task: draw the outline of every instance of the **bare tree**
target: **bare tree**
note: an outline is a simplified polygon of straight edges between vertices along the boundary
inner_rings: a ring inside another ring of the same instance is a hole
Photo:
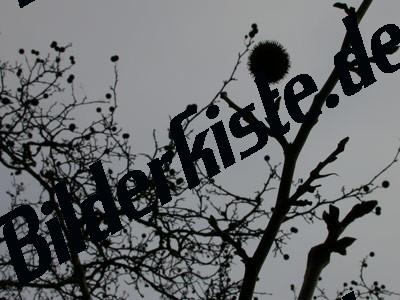
[[[129,134],[124,132],[116,122],[114,114],[119,107],[117,102],[118,72],[118,55],[110,57],[114,67],[114,79],[102,98],[92,100],[77,91],[72,70],[76,59],[67,55],[70,45],[64,46],[52,41],[50,54],[42,56],[36,49],[27,54],[23,48],[19,50],[24,62],[14,64],[0,60],[0,163],[11,172],[12,189],[8,191],[11,201],[11,209],[26,203],[39,209],[48,200],[56,207],[54,214],[41,219],[40,232],[44,237],[49,234],[46,222],[54,215],[58,217],[65,233],[67,228],[57,204],[54,186],[65,179],[78,215],[82,215],[80,203],[97,190],[88,167],[100,160],[106,170],[111,187],[116,187],[119,178],[134,168],[137,161],[148,161],[170,153],[169,161],[163,165],[174,200],[163,206],[158,205],[142,219],[131,221],[121,212],[123,230],[98,243],[88,240],[86,252],[73,256],[71,261],[60,265],[54,260],[50,270],[30,283],[22,285],[16,279],[6,246],[0,257],[0,295],[7,299],[127,299],[133,294],[144,295],[144,288],[150,288],[164,299],[253,299],[259,274],[269,256],[280,255],[287,259],[284,249],[291,236],[299,231],[296,226],[285,230],[283,225],[298,219],[315,225],[325,223],[328,231],[326,240],[310,249],[303,283],[298,294],[294,285],[290,286],[295,299],[331,299],[317,283],[333,252],[344,255],[355,239],[341,236],[346,228],[358,219],[373,211],[380,215],[380,209],[376,201],[369,198],[375,190],[389,187],[389,181],[378,182],[380,178],[398,159],[399,151],[387,165],[363,185],[342,190],[336,198],[329,198],[320,194],[318,181],[332,175],[322,173],[345,149],[348,138],[342,139],[320,163],[312,167],[308,178],[293,178],[297,160],[311,131],[318,121],[303,124],[292,142],[281,135],[270,134],[281,146],[284,157],[283,162],[273,163],[269,156],[265,156],[266,175],[263,185],[251,195],[240,195],[210,178],[202,166],[196,166],[201,183],[191,190],[186,186],[173,138],[162,145],[154,132],[154,152],[146,154],[133,153],[129,141]],[[182,125],[188,139],[194,136],[197,118],[212,104],[225,103],[235,111],[243,110],[228,95],[227,91],[241,62],[252,48],[258,29],[254,23],[244,42],[244,48],[239,54],[232,71],[212,100]],[[363,278],[368,258],[363,258],[359,278],[343,286],[334,299],[353,289],[361,299],[379,298],[386,295],[398,295],[377,282],[369,283]],[[320,109],[338,81],[335,69],[312,103],[311,109]],[[140,208],[159,201],[153,184],[150,188],[132,199]],[[34,247],[24,247],[24,257],[31,267],[39,263]],[[235,263],[244,264],[245,272],[241,280],[232,279],[232,268]],[[354,206],[340,218],[338,204],[354,200]],[[364,0],[357,12],[358,22],[362,19],[372,0]],[[14,223],[19,236],[25,235],[27,229],[22,218]],[[97,119],[85,123],[83,116],[95,109]],[[253,241],[258,243],[255,252],[249,255],[246,245]],[[259,122],[254,115],[248,114],[243,118],[247,123]],[[97,208],[103,226],[107,226],[101,208]],[[276,188],[278,192],[274,204],[268,201]],[[26,188],[26,181],[35,182],[36,189]],[[86,238],[89,234],[83,223],[79,225]],[[345,38],[343,48],[349,42]],[[338,5],[346,10],[348,6]]]

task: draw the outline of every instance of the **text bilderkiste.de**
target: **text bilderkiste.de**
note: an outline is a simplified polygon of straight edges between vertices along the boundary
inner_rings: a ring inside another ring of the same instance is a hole
[[[82,218],[77,216],[72,204],[72,197],[67,188],[65,181],[58,183],[55,188],[59,209],[66,226],[65,233],[61,226],[61,221],[56,215],[45,223],[51,238],[58,261],[61,264],[70,260],[72,254],[80,253],[86,249],[85,241],[81,231],[81,225],[86,225],[91,241],[100,242],[123,228],[119,217],[124,214],[131,220],[141,218],[153,210],[158,203],[152,203],[144,209],[137,210],[133,204],[134,197],[147,190],[150,186],[154,186],[161,206],[172,200],[167,180],[164,174],[163,166],[171,162],[172,154],[169,150],[160,158],[153,159],[148,164],[151,174],[151,181],[142,170],[131,170],[119,180],[116,193],[120,208],[116,204],[100,160],[89,167],[96,185],[96,193],[91,194],[81,204]],[[346,30],[346,45],[334,57],[335,71],[340,81],[344,95],[351,96],[376,82],[371,65],[372,60],[383,73],[393,73],[400,69],[400,62],[396,64],[389,63],[388,56],[396,50],[400,42],[400,28],[394,24],[387,24],[378,29],[371,38],[372,59],[368,57],[354,11],[343,19]],[[0,217],[0,224],[3,228],[4,237],[17,277],[21,284],[27,283],[44,274],[51,264],[52,256],[46,237],[39,235],[39,219],[36,212],[30,205],[24,204]],[[202,159],[209,177],[213,177],[221,172],[213,149],[204,147],[206,136],[212,131],[224,169],[236,163],[235,155],[230,145],[227,129],[222,120],[218,121],[205,130],[197,134],[190,151],[182,126],[184,120],[197,113],[197,105],[189,105],[186,109],[171,120],[170,127],[170,135],[175,145],[189,188],[195,187],[200,183],[194,162]],[[235,139],[242,139],[252,134],[257,136],[257,141],[253,146],[239,152],[241,161],[263,148],[267,144],[269,135],[276,136],[286,134],[290,129],[289,121],[283,125],[279,117],[275,101],[279,96],[279,91],[271,88],[260,74],[255,80],[266,115],[268,126],[261,121],[255,120],[244,125],[241,121],[251,116],[254,109],[254,102],[233,113],[229,120],[229,132]],[[299,102],[314,94],[318,97],[318,89],[310,74],[300,74],[291,79],[285,86],[283,95],[287,109],[292,119],[297,123],[315,122],[321,113],[312,106],[307,113],[302,113]],[[39,260],[35,268],[28,267],[21,249],[29,244],[36,249]],[[28,228],[27,234],[21,238],[17,236],[13,220],[20,217],[24,219]],[[102,202],[107,229],[100,229],[98,217],[94,207],[97,202]],[[47,201],[41,207],[42,214],[48,216],[55,211],[55,203]],[[211,104],[206,111],[206,116],[211,120],[218,117],[219,107]],[[351,75],[356,65],[360,79],[356,84]],[[135,181],[135,187],[131,189],[126,188],[128,179]],[[390,39],[384,44],[381,39],[384,34],[389,35]],[[303,91],[295,93],[294,86],[300,84]],[[338,102],[338,96],[333,94],[328,97]],[[348,62],[349,55],[354,55],[354,61]]]

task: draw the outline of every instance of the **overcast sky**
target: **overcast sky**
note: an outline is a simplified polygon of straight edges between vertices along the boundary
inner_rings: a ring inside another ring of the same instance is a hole
[[[99,0],[84,1],[74,0],[38,0],[23,9],[18,8],[17,0],[0,0],[0,59],[13,61],[18,58],[18,48],[36,49],[43,53],[48,52],[51,41],[55,40],[61,43],[73,43],[72,51],[77,61],[75,75],[89,97],[102,97],[112,79],[112,65],[108,58],[114,54],[120,55],[119,119],[124,128],[131,133],[134,148],[138,151],[151,150],[151,134],[153,127],[164,134],[169,124],[169,117],[178,114],[190,103],[207,104],[230,73],[239,50],[243,49],[243,36],[249,31],[251,23],[256,22],[259,28],[258,40],[271,39],[279,41],[286,47],[291,57],[292,65],[289,76],[277,86],[281,91],[287,81],[298,73],[309,73],[321,88],[333,66],[333,56],[339,50],[344,33],[343,12],[331,6],[335,1],[323,0],[265,0],[249,1],[227,0],[180,1],[174,0],[113,1]],[[344,96],[339,87],[335,90],[340,96],[340,105],[334,109],[325,109],[300,158],[298,176],[304,175],[335,147],[338,141],[346,136],[350,137],[349,146],[332,169],[342,177],[327,179],[328,193],[338,194],[342,185],[357,185],[366,181],[391,159],[400,143],[399,93],[400,73],[384,74],[374,67],[377,80],[375,84],[351,97]],[[389,172],[387,177],[391,182],[391,189],[376,194],[384,213],[381,217],[370,215],[351,227],[345,235],[359,238],[346,257],[334,255],[331,265],[324,271],[325,286],[335,288],[344,280],[352,279],[358,272],[358,259],[374,250],[377,254],[369,274],[393,288],[400,287],[398,268],[400,264],[399,204],[400,165]],[[288,252],[293,259],[286,262],[279,258],[264,267],[260,284],[271,296],[264,296],[259,299],[288,299],[289,284],[301,282],[305,265],[305,252],[310,246],[320,242],[325,232],[323,226],[314,231],[305,226],[302,234],[291,242]],[[277,162],[280,157],[272,143],[260,153],[219,174],[216,179],[238,186],[243,191],[251,191],[265,170],[259,163],[266,151],[272,151],[272,156]],[[373,2],[361,25],[366,48],[370,54],[370,37],[380,27],[389,23],[400,25],[400,0],[386,0]],[[238,72],[238,80],[226,92],[242,106],[254,102],[259,116],[263,113],[257,90],[248,73],[244,62]],[[1,213],[8,211],[5,190],[9,183],[9,172],[1,170]],[[362,1],[345,1],[350,4],[358,5]],[[396,54],[393,59],[399,61],[400,55]]]

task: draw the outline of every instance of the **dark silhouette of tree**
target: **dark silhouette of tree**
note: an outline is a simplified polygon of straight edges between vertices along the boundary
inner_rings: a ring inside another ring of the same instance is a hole
[[[345,255],[355,238],[341,236],[346,228],[358,219],[374,211],[379,216],[380,210],[377,201],[368,199],[376,189],[389,187],[389,181],[379,179],[398,159],[399,151],[386,166],[363,185],[342,190],[336,198],[329,198],[320,194],[319,181],[333,174],[323,174],[324,169],[335,161],[345,149],[348,138],[342,139],[318,165],[312,167],[308,178],[294,178],[297,159],[317,121],[303,124],[292,142],[283,136],[271,135],[281,146],[284,157],[282,163],[273,163],[269,156],[265,156],[266,175],[263,185],[250,196],[237,194],[209,177],[202,166],[198,165],[200,184],[191,190],[186,186],[173,141],[161,145],[154,132],[154,152],[147,154],[134,153],[129,143],[129,134],[124,132],[115,120],[115,112],[118,107],[117,96],[119,56],[115,55],[110,58],[114,68],[114,80],[101,99],[92,100],[77,91],[72,71],[76,58],[67,55],[70,46],[51,42],[51,53],[44,56],[34,49],[28,53],[20,48],[23,63],[0,62],[0,163],[11,172],[12,189],[8,191],[11,201],[10,210],[26,202],[39,210],[44,201],[54,202],[56,209],[53,215],[41,218],[40,232],[44,237],[49,235],[45,222],[56,214],[66,232],[66,226],[57,204],[54,186],[64,179],[72,196],[77,214],[81,216],[80,203],[96,190],[88,167],[100,159],[105,170],[114,193],[119,178],[135,167],[136,162],[149,160],[171,153],[170,161],[163,165],[174,200],[163,206],[157,205],[153,211],[139,220],[131,221],[121,213],[123,230],[98,243],[87,239],[87,250],[72,257],[71,261],[60,265],[54,260],[49,271],[28,284],[21,285],[16,278],[6,247],[0,257],[0,297],[6,299],[132,299],[132,295],[144,296],[144,289],[148,288],[159,294],[160,299],[257,299],[255,289],[259,274],[269,256],[280,255],[285,259],[290,259],[284,250],[286,244],[298,231],[297,226],[285,229],[287,224],[302,220],[313,225],[324,223],[327,228],[326,240],[310,249],[303,283],[298,292],[294,285],[289,286],[296,300],[339,298],[352,290],[359,299],[380,299],[384,296],[397,295],[378,282],[368,283],[364,276],[368,258],[375,256],[372,251],[361,263],[359,278],[344,285],[333,298],[329,298],[317,283],[333,252]],[[252,48],[258,28],[253,24],[230,75],[210,102],[184,123],[184,129],[189,140],[195,133],[196,122],[210,104],[225,103],[234,110],[242,109],[228,96],[227,87],[233,82],[240,63]],[[312,104],[312,109],[321,109],[338,80],[334,70]],[[139,208],[158,201],[154,185],[133,199]],[[34,247],[24,247],[25,258],[32,267],[38,264]],[[243,263],[245,271],[242,279],[234,280],[231,275],[235,263]],[[372,0],[364,0],[356,14],[360,22]],[[22,219],[14,222],[19,236],[25,235],[27,229]],[[280,73],[269,82],[276,82],[288,71],[280,65],[276,65]],[[354,206],[350,210],[339,209],[338,204],[353,201]],[[251,255],[245,245],[257,241],[256,250]],[[268,48],[269,43],[264,43],[272,54],[279,53],[279,45]],[[95,110],[97,117],[92,121],[86,119],[86,115]],[[252,114],[245,116],[245,122],[251,123],[257,120]],[[100,206],[98,214],[103,226],[107,226]],[[275,202],[268,201],[276,188],[277,192]],[[87,228],[81,224],[82,233],[88,238]],[[29,188],[23,182],[32,182],[36,183]],[[350,9],[346,5],[338,4],[346,11]]]

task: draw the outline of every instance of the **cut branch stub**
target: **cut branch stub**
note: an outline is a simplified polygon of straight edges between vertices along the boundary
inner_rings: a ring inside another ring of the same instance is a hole
[[[347,226],[355,220],[362,217],[367,214],[371,212],[376,206],[378,202],[375,200],[369,200],[371,201],[367,201],[360,203],[356,204],[346,216],[341,223],[345,226]]]
[[[326,224],[329,232],[333,231],[334,229],[338,227],[339,223],[339,210],[336,206],[332,205],[330,205],[329,208],[329,212],[324,211],[322,217]]]
[[[347,254],[346,249],[356,241],[356,239],[351,237],[345,237],[335,242],[335,244],[332,248],[332,251],[338,253],[342,255],[346,255]]]

